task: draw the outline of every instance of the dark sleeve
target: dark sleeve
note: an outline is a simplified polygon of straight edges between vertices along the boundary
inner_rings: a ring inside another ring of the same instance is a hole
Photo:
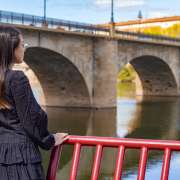
[[[55,141],[53,134],[50,134],[48,130],[48,120],[46,112],[43,110],[37,102],[34,96],[28,79],[24,73],[24,72],[20,71],[16,71],[16,72],[11,82],[11,89],[12,95],[14,99],[17,112],[18,116],[23,127],[29,137],[37,144],[42,148],[48,150],[54,145]]]

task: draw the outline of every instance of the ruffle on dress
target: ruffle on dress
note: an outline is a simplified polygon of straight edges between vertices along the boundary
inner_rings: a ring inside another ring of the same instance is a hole
[[[1,143],[0,146],[0,164],[4,164],[8,165],[17,164],[21,163],[24,164],[38,163],[42,161],[42,158],[39,149],[32,143]]]
[[[0,180],[45,180],[45,174],[42,166],[41,163],[32,164],[32,163],[30,164],[22,164],[6,165],[0,164]]]

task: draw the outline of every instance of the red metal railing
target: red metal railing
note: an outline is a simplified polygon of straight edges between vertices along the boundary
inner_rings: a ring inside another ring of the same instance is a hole
[[[77,171],[80,157],[81,147],[84,146],[96,146],[96,151],[95,153],[93,167],[91,176],[91,180],[98,180],[98,178],[103,150],[104,147],[111,147],[118,148],[118,154],[116,162],[116,167],[114,173],[114,180],[119,180],[121,179],[123,163],[125,151],[127,149],[139,149],[141,150],[139,163],[138,174],[137,180],[144,180],[145,178],[146,167],[148,154],[148,150],[160,150],[164,151],[163,163],[162,167],[161,176],[161,180],[168,180],[169,171],[171,155],[171,151],[180,151],[180,142],[178,141],[153,140],[134,139],[122,138],[101,137],[83,136],[69,136],[69,139],[64,143],[74,145],[74,150],[72,160],[72,164],[70,174],[70,180],[76,180]],[[58,166],[62,145],[61,146],[57,146],[53,148],[51,155],[47,176],[47,180],[56,180],[56,173]]]

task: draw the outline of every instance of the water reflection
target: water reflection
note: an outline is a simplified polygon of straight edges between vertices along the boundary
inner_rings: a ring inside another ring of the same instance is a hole
[[[140,105],[141,106],[140,121],[140,126],[134,131],[130,134],[125,137],[129,137],[140,138],[159,139],[176,139],[176,130],[175,132],[177,122],[179,118],[178,115],[179,110],[178,105],[179,101],[175,98],[153,97],[149,98],[148,97],[144,98]]]
[[[176,98],[151,97],[151,98],[124,99],[119,99],[118,101],[117,114],[116,109],[112,109],[96,110],[96,111],[84,109],[64,109],[47,107],[47,109],[49,120],[49,126],[51,131],[54,132],[58,131],[76,135],[87,135],[120,137],[137,138],[164,139],[180,139],[180,109],[179,111],[180,100]],[[100,179],[104,180],[113,178],[113,174],[116,162],[117,150],[110,148],[105,148],[104,150],[101,167]],[[123,179],[129,180],[136,179],[139,157],[139,151],[131,149],[126,151],[126,156],[124,162],[124,168]],[[93,157],[95,152],[95,148],[88,148],[86,147],[82,149],[79,171],[78,174],[78,180],[85,180],[90,178]],[[146,179],[153,179],[154,180],[159,179],[162,163],[162,152],[154,151],[149,154]],[[73,150],[72,147],[66,146],[63,151],[63,154],[58,172],[58,179],[68,179],[70,168],[72,154]],[[179,174],[177,169],[180,162],[180,155],[176,153],[172,156],[170,179],[174,180],[178,179]],[[49,158],[49,153],[44,151],[43,152],[44,161],[43,163],[46,170]]]
[[[128,98],[119,98],[117,101],[117,112],[116,125],[116,129],[117,137],[123,137],[127,136],[127,135],[132,133],[139,125],[140,127],[140,119],[141,111],[141,107],[136,99]]]

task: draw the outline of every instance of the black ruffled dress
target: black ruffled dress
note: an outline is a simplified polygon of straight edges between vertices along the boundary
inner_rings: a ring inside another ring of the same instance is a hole
[[[52,148],[55,142],[54,136],[47,130],[48,121],[46,112],[40,107],[35,98],[32,92],[29,81],[25,74],[21,71],[8,69],[6,73],[5,82],[5,98],[12,106],[11,110],[4,109],[6,110],[1,109],[0,112],[0,180],[45,180],[45,173],[41,164],[42,160],[41,153],[40,155],[39,147],[48,150]]]

